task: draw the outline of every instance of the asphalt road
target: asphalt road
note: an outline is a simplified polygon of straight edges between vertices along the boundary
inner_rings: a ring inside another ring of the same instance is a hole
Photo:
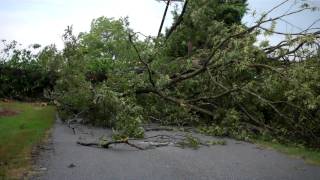
[[[208,147],[204,146],[196,150],[188,148],[183,149],[171,145],[143,151],[124,145],[118,145],[114,146],[110,149],[104,149],[91,147],[87,147],[76,144],[76,141],[80,139],[88,141],[94,140],[103,135],[107,136],[110,135],[110,130],[106,130],[86,127],[79,127],[74,135],[72,130],[58,120],[53,130],[51,142],[48,150],[42,151],[36,167],[36,171],[41,173],[31,179],[52,180],[119,180],[125,179],[134,180],[142,180],[147,179],[158,180],[199,180],[203,179],[218,180],[278,180],[320,180],[320,167],[309,165],[300,159],[290,157],[272,150],[264,149],[252,144],[228,139],[226,139],[227,145],[216,145]],[[148,132],[147,136],[166,133],[171,134],[177,132],[159,132]],[[207,140],[216,138],[196,135],[202,139]]]

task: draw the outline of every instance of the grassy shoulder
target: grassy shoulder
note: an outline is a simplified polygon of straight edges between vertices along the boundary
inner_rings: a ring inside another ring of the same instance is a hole
[[[41,106],[40,104],[12,102],[8,103],[0,102],[0,108],[17,112],[17,114],[8,116],[0,116],[0,179],[9,177],[13,179],[18,178],[24,172],[29,168],[32,148],[42,140],[45,135],[47,130],[51,128],[53,124],[55,116],[55,108],[51,106]]]
[[[277,142],[266,141],[260,140],[254,140],[254,144],[255,143],[264,147],[273,149],[280,152],[284,153],[290,156],[301,158],[305,160],[308,163],[316,165],[320,165],[320,150],[315,150],[306,148],[306,147],[294,145],[286,144],[281,144]]]

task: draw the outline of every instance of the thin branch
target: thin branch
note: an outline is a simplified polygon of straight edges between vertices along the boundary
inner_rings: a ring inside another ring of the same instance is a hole
[[[139,32],[135,32],[135,34],[139,34],[146,38],[152,38],[152,36],[148,35],[143,34],[145,33]]]
[[[320,18],[316,20],[309,26],[308,27],[307,29],[306,27],[307,30],[318,29],[320,28],[312,28],[316,23],[320,22]]]
[[[264,27],[262,27],[260,26],[259,28],[264,30],[265,31],[276,34],[283,35],[294,35],[292,36],[297,35],[315,35],[319,33],[317,32],[312,32],[314,33],[309,32],[311,33],[306,33],[309,29],[309,28],[297,33],[289,33],[281,32],[270,30]]]
[[[239,106],[241,111],[251,120],[255,123],[269,130],[274,131],[274,129],[264,123],[262,123],[262,121],[257,119],[252,115],[248,112],[247,108],[241,103],[238,103],[238,107]]]
[[[240,89],[243,91],[251,95],[256,97],[260,100],[265,103],[275,111],[279,116],[289,120],[293,120],[292,119],[281,113],[271,102],[272,101],[270,101],[255,93],[251,91],[244,89]]]
[[[295,14],[299,13],[303,11],[313,9],[311,8],[303,8],[295,11],[293,11],[289,13],[284,14],[280,16],[273,18],[272,18],[265,20],[260,21],[257,25],[261,26],[259,25],[263,24],[267,22],[274,21],[284,18],[282,17],[285,17]]]
[[[152,72],[148,64],[148,63],[145,62],[142,58],[139,51],[136,46],[132,40],[132,36],[129,32],[129,40],[138,56],[140,62],[147,68],[149,77],[149,80],[153,87],[155,87],[155,84],[152,77]]]
[[[263,51],[265,51],[266,54],[269,54],[275,51],[276,50],[286,46],[288,46],[292,43],[296,42],[300,39],[298,38],[294,38],[296,39],[292,39],[291,42],[289,42],[285,40],[278,43],[277,45],[264,48]]]
[[[270,14],[270,13],[280,7],[284,4],[288,2],[290,0],[286,0],[282,2],[271,9],[266,13],[266,15]]]
[[[111,141],[104,144],[97,143],[93,142],[87,143],[85,142],[77,141],[77,144],[84,146],[90,146],[99,147],[106,148],[106,149],[110,148],[110,145],[117,144],[126,144],[137,149],[141,150],[145,150],[145,149],[129,142],[127,139],[123,139],[125,140]]]

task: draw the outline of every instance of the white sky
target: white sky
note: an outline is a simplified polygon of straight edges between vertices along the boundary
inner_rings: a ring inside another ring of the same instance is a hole
[[[91,21],[95,18],[102,16],[113,17],[118,18],[128,16],[133,29],[148,35],[156,35],[160,24],[165,6],[165,3],[152,0],[67,0],[0,0],[0,39],[12,40],[16,40],[20,43],[27,45],[34,43],[45,45],[56,43],[60,49],[63,45],[61,36],[68,25],[73,25],[74,31],[77,33],[89,30]],[[167,20],[167,26],[169,23]]]
[[[76,33],[89,30],[92,19],[102,16],[113,17],[118,18],[128,16],[132,27],[136,31],[142,32],[147,35],[156,35],[158,30],[165,6],[165,3],[152,0],[0,0],[0,39],[5,39],[9,41],[16,40],[25,46],[35,43],[43,45],[48,45],[53,43],[57,44],[58,48],[62,48],[63,46],[61,37],[65,28],[69,25],[73,25],[74,29]],[[311,24],[315,19],[320,18],[320,12],[314,13],[305,13],[288,19],[294,26],[305,27]],[[281,2],[281,0],[249,0],[249,9],[256,9],[258,13],[266,11],[275,5]],[[279,25],[279,30],[290,31],[298,31],[297,28],[292,28],[292,26],[282,22]],[[296,0],[292,0],[277,12],[289,9]],[[243,21],[249,24],[254,20],[247,15]],[[320,0],[309,0],[315,5],[320,6]],[[171,16],[169,16],[166,25],[171,25]],[[320,28],[320,23],[316,24]]]

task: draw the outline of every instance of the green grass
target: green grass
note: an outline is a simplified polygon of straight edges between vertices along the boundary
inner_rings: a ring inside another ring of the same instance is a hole
[[[320,150],[316,150],[305,148],[307,147],[292,145],[286,145],[275,142],[265,141],[259,140],[255,140],[255,143],[259,144],[265,147],[271,148],[278,151],[286,154],[290,156],[301,158],[305,160],[308,163],[316,165],[320,165]]]
[[[7,109],[10,109],[21,112],[19,114],[14,116],[0,117],[0,179],[9,177],[15,179],[14,175],[19,176],[22,172],[26,170],[30,164],[30,157],[32,149],[36,144],[40,143],[43,138],[46,134],[47,130],[50,129],[53,124],[55,115],[55,108],[51,106],[42,107],[38,105],[29,103],[19,103],[15,102],[7,103],[0,102],[0,107]]]

